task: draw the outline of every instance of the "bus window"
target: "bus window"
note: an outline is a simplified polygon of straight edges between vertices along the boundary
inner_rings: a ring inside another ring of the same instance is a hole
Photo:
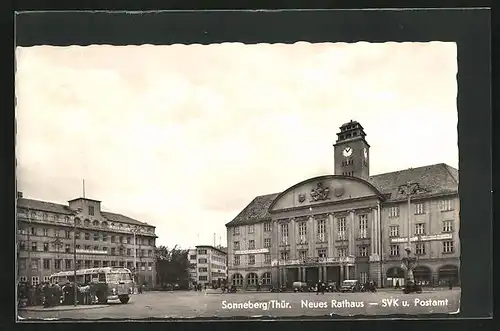
[[[108,273],[107,277],[108,281],[108,282],[112,283],[116,283],[120,281],[121,279],[120,274],[116,273]]]
[[[98,276],[98,282],[106,282],[106,274],[104,273],[99,273]]]
[[[121,276],[121,280],[124,281],[130,281],[131,279],[131,277],[129,273],[122,273]]]

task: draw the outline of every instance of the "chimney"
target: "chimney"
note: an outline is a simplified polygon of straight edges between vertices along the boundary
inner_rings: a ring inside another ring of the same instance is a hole
[[[17,198],[23,198],[23,192],[17,191]]]

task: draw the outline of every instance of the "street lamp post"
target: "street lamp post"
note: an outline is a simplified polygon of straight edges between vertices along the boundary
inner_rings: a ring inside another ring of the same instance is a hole
[[[76,219],[73,214],[73,253],[74,279],[73,286],[74,294],[73,292],[74,298],[74,305],[76,308],[77,304],[77,274],[76,245],[76,232],[77,228],[76,223]]]
[[[407,213],[408,211],[407,220],[407,246],[405,250],[407,254],[406,256],[402,258],[402,262],[406,269],[406,280],[405,291],[409,291],[415,284],[413,271],[417,264],[417,260],[416,256],[411,254],[412,253],[411,242],[411,196],[425,192],[416,182],[408,182],[408,183],[399,187],[399,193],[405,195],[407,199]]]

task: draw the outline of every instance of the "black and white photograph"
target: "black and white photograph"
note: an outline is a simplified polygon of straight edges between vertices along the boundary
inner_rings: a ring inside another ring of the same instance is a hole
[[[33,46],[16,48],[16,106],[17,320],[188,318],[327,316],[367,316],[437,314],[457,314],[460,310],[461,291],[459,166],[457,92],[457,44],[452,42],[314,43],[303,41],[292,43],[241,43],[150,45]]]

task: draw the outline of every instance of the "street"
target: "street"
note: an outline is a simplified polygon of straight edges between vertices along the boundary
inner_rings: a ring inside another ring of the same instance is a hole
[[[247,317],[280,317],[303,316],[318,316],[334,314],[344,316],[368,315],[409,314],[449,313],[458,312],[460,303],[460,288],[450,290],[429,290],[419,294],[404,294],[399,291],[381,291],[374,293],[328,293],[316,295],[316,293],[260,293],[252,292],[228,294],[178,291],[172,292],[148,292],[133,296],[128,304],[123,304],[112,302],[107,307],[95,309],[86,309],[63,311],[37,311],[21,310],[17,313],[23,319],[41,318],[72,319],[99,319],[103,318],[124,319],[141,319],[150,317],[159,318],[228,317],[238,316]]]

